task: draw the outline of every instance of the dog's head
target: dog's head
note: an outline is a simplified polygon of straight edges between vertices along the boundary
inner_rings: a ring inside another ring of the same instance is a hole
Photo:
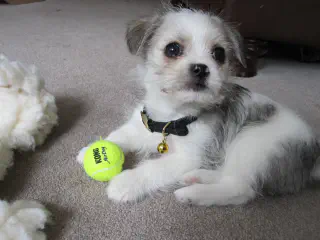
[[[129,51],[133,54],[144,57],[147,74],[145,78],[145,82],[148,90],[157,91],[170,98],[183,104],[188,103],[195,103],[206,106],[216,103],[220,98],[219,93],[223,82],[227,81],[229,73],[229,60],[234,57],[244,64],[241,47],[241,39],[238,33],[219,18],[219,17],[191,9],[179,8],[171,8],[164,13],[153,17],[140,19],[129,24],[126,36]]]

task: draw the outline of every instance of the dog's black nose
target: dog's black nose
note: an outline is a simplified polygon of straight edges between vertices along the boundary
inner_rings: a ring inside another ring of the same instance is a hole
[[[208,66],[204,64],[191,64],[190,69],[190,71],[191,75],[199,80],[204,80],[209,76],[210,72]]]

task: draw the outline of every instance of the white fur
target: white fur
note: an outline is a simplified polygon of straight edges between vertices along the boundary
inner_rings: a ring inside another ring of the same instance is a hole
[[[0,201],[0,240],[45,240],[46,238],[45,234],[40,230],[43,230],[48,220],[50,215],[48,211],[40,204],[34,201],[17,201],[11,204],[5,201]]]
[[[54,97],[44,89],[44,83],[37,70],[34,66],[26,66],[18,62],[10,62],[4,55],[0,55],[0,159],[0,180],[4,179],[7,170],[13,163],[13,149],[28,150],[34,150],[35,147],[42,144],[54,125],[57,125],[57,110]],[[0,239],[16,240],[40,240],[46,238],[44,234],[37,230],[43,229],[44,224],[47,220],[48,215],[43,206],[35,202],[20,201],[10,204],[4,201],[0,201]]]
[[[150,43],[152,47],[148,54],[148,60],[146,64],[147,70],[144,80],[145,86],[147,90],[147,98],[146,102],[155,101],[163,106],[157,107],[157,110],[175,108],[181,105],[181,102],[191,102],[196,101],[200,104],[206,104],[209,102],[216,102],[219,87],[222,81],[227,77],[229,66],[227,61],[225,65],[220,66],[212,60],[211,52],[213,45],[218,44],[228,50],[231,46],[227,42],[221,27],[222,23],[217,17],[213,19],[215,24],[212,24],[212,20],[210,16],[201,12],[195,12],[191,13],[187,10],[183,10],[179,12],[170,12],[163,18],[163,22],[158,31],[164,34],[156,34]],[[210,75],[208,81],[210,89],[198,94],[185,88],[186,83],[189,81],[189,64],[200,63],[205,64],[209,67]],[[184,51],[187,56],[183,56],[179,61],[172,62],[163,56],[163,50],[168,43],[179,40],[177,39],[183,39]],[[193,109],[185,109],[184,114]],[[164,96],[163,91],[169,93]],[[169,108],[165,105],[172,106]],[[157,100],[162,98],[162,101]]]
[[[268,122],[262,125],[251,125],[244,128],[234,139],[230,139],[229,145],[225,148],[224,164],[216,170],[207,170],[199,169],[203,164],[207,143],[217,144],[217,136],[212,135],[211,127],[215,125],[215,118],[210,122],[198,120],[188,126],[189,134],[184,137],[169,135],[167,139],[169,147],[169,153],[161,155],[158,159],[144,158],[136,168],[122,172],[111,181],[107,189],[108,198],[117,201],[135,201],[155,192],[160,189],[165,189],[178,182],[186,186],[174,192],[178,201],[203,205],[211,205],[242,204],[254,198],[256,194],[254,187],[258,177],[267,173],[270,163],[267,157],[269,153],[281,153],[280,142],[287,139],[301,139],[308,141],[312,139],[312,133],[309,127],[298,117],[294,113],[265,97],[258,94],[253,94],[251,99],[244,103],[247,107],[251,104],[258,103],[271,103],[277,106],[277,112]],[[203,13],[186,10],[170,11],[160,19],[161,24],[150,41],[144,72],[141,78],[147,91],[144,102],[136,108],[131,119],[117,130],[111,133],[107,139],[119,145],[126,152],[136,151],[148,154],[156,152],[157,146],[162,139],[161,133],[150,133],[141,122],[140,112],[145,105],[152,120],[165,122],[183,117],[187,115],[198,115],[201,109],[209,107],[221,100],[219,93],[222,82],[228,81],[228,55],[225,64],[219,65],[212,58],[210,51],[215,44],[224,47],[228,53],[232,48],[237,48],[237,44],[232,45],[227,39],[225,30],[222,21],[217,18]],[[191,90],[186,87],[190,78],[188,71],[190,64],[201,63],[208,65],[210,72],[207,82],[207,89],[200,92]],[[163,52],[166,44],[175,41],[183,42],[184,47],[184,55],[174,60],[166,58]],[[83,162],[83,149],[78,156],[77,161]],[[236,49],[236,55],[240,56]]]
[[[218,170],[196,170],[195,172],[184,175],[183,180],[186,185],[193,185],[177,190],[175,193],[177,199],[182,202],[189,202],[201,205],[215,205],[238,204],[244,203],[257,196],[252,186],[255,186],[258,176],[264,176],[271,163],[267,160],[270,152],[282,154],[283,149],[279,147],[279,143],[288,139],[312,139],[312,133],[310,128],[299,118],[291,111],[278,105],[277,106],[280,110],[278,114],[272,118],[273,119],[264,125],[250,126],[239,133],[226,150],[225,162],[222,168]],[[257,102],[267,100],[264,96],[255,94],[252,99]]]

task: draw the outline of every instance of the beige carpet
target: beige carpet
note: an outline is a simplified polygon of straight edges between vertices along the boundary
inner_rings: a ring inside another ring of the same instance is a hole
[[[127,75],[129,70],[139,61],[128,54],[123,39],[126,21],[148,13],[159,3],[145,0],[108,0],[48,0],[44,2],[18,6],[0,5],[0,52],[4,52],[9,58],[37,64],[46,80],[48,89],[56,95],[60,112],[60,124],[45,144],[34,152],[17,154],[15,164],[5,181],[0,186],[1,192],[0,197],[12,200],[21,198],[36,199],[44,202],[54,215],[55,225],[47,229],[49,240],[116,240],[120,239],[127,240],[225,239],[320,239],[320,188],[305,190],[301,195],[278,198],[264,198],[245,206],[229,207],[192,207],[178,204],[170,192],[153,199],[148,199],[136,205],[117,205],[107,200],[104,191],[106,184],[91,181],[75,161],[76,152],[88,143],[92,137],[101,135],[105,136],[123,121],[124,112],[128,110],[135,100],[139,89],[134,86]],[[320,66],[303,64],[289,61],[269,60],[262,64],[262,68],[257,78],[238,80],[246,86],[272,97],[298,111],[314,128],[318,136],[320,132]]]

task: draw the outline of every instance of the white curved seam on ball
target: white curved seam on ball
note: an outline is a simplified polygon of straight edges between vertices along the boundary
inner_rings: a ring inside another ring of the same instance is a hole
[[[107,171],[115,168],[116,167],[117,167],[121,164],[119,163],[110,168],[106,168],[98,170],[95,172],[94,173],[92,176],[93,177],[97,174],[101,172]]]

